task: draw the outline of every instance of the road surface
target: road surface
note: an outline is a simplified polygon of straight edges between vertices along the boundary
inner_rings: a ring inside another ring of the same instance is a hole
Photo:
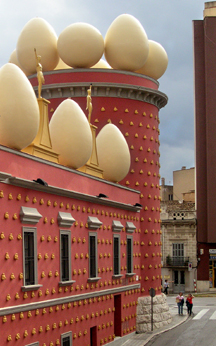
[[[194,299],[194,305],[193,309],[194,315],[188,320],[184,323],[173,329],[158,336],[153,338],[146,346],[216,346],[216,297],[199,297]],[[172,311],[176,311],[176,315],[178,312],[177,307],[175,301],[175,296],[168,296],[167,300]],[[184,314],[187,314],[186,307],[184,309]]]

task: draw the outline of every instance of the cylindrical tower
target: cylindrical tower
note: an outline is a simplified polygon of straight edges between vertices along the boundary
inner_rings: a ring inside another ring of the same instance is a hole
[[[45,79],[45,85],[42,90],[42,96],[50,101],[49,108],[49,117],[51,118],[53,113],[59,104],[65,99],[69,97],[76,101],[87,115],[86,98],[88,86],[92,83],[92,96],[93,110],[91,123],[98,127],[97,134],[105,124],[111,122],[117,126],[125,137],[130,149],[131,157],[131,165],[128,175],[119,183],[121,184],[140,191],[140,203],[143,207],[139,214],[140,228],[138,231],[140,234],[140,247],[141,291],[143,295],[147,295],[150,288],[154,288],[157,294],[161,289],[161,258],[160,221],[159,160],[160,155],[159,148],[160,144],[159,137],[159,111],[167,102],[167,96],[158,90],[159,83],[155,80],[137,73],[108,69],[70,69],[53,71],[44,73]],[[35,90],[37,89],[37,77],[34,75],[29,78]]]

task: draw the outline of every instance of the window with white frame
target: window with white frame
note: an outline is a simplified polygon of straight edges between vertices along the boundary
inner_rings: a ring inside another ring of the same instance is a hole
[[[89,279],[99,279],[98,276],[98,266],[97,249],[97,233],[95,232],[89,232]]]
[[[113,237],[113,266],[114,272],[113,270],[114,276],[119,276],[120,274],[120,235],[114,234]]]
[[[66,282],[71,281],[71,232],[67,230],[60,230],[60,274],[61,282]]]
[[[72,346],[72,332],[68,332],[63,334],[61,336],[61,346]]]
[[[132,274],[133,272],[133,237],[131,236],[127,236],[127,274]]]
[[[30,286],[37,285],[38,283],[37,262],[37,229],[35,228],[23,227],[23,256],[24,278],[24,286]]]
[[[182,243],[174,243],[172,244],[173,256],[173,265],[182,265],[184,262],[184,244]]]

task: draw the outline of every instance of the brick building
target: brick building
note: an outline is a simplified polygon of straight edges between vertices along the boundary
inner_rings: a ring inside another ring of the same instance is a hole
[[[216,288],[216,236],[215,232],[216,214],[215,210],[216,200],[216,183],[215,174],[216,170],[215,149],[215,137],[216,125],[215,121],[216,103],[214,95],[216,86],[215,82],[216,78],[216,68],[215,64],[216,52],[215,42],[216,34],[216,1],[205,2],[204,16],[203,20],[194,20],[193,24],[194,32],[194,51],[195,95],[195,127],[196,149],[196,197],[197,219],[197,231],[198,253],[199,264],[197,271],[197,288],[203,291],[207,291],[211,288]]]

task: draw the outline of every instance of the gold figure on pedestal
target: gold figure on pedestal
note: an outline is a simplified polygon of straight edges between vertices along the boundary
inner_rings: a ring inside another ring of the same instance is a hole
[[[34,49],[36,60],[36,65],[38,84],[38,100],[37,98],[39,108],[40,118],[40,122],[38,132],[35,138],[31,144],[27,147],[23,149],[23,152],[51,161],[57,163],[59,162],[58,155],[52,148],[52,144],[49,129],[48,106],[50,102],[42,97],[41,94],[42,85],[45,81],[42,70],[42,66],[40,62],[41,56],[37,54],[35,47]]]
[[[88,90],[87,91],[87,101],[86,110],[90,111],[89,112],[88,117],[88,119],[90,125],[91,119],[92,110],[93,108],[92,103],[91,92],[92,84],[90,84],[90,86]]]
[[[99,166],[97,151],[96,142],[96,131],[97,127],[91,124],[91,116],[93,108],[92,103],[91,92],[92,84],[90,84],[89,88],[87,91],[87,101],[86,110],[88,110],[89,111],[88,118],[92,134],[92,151],[91,156],[86,164],[78,169],[79,171],[87,173],[100,178],[103,178],[103,171]]]
[[[36,67],[38,83],[38,98],[41,98],[42,83],[43,85],[45,82],[45,81],[42,70],[42,66],[40,62],[41,60],[41,56],[39,55],[37,55],[36,48],[34,48],[35,55],[36,61]]]

